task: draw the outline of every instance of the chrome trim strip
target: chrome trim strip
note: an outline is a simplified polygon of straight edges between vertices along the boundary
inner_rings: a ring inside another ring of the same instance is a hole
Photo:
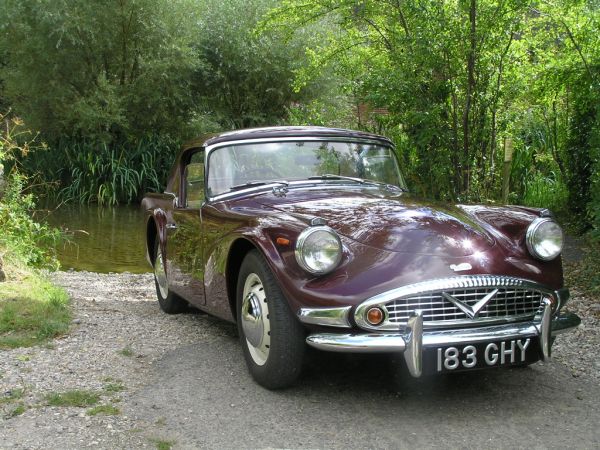
[[[327,351],[359,353],[404,352],[411,344],[412,336],[399,333],[371,333],[355,334],[316,333],[308,336],[306,341],[309,345],[318,349]],[[525,322],[459,330],[431,330],[422,332],[422,348],[452,345],[464,345],[483,342],[490,342],[538,336],[540,332],[540,321],[536,322]],[[579,317],[571,313],[566,313],[549,322],[552,337],[570,330],[578,326],[580,322]],[[418,323],[413,323],[415,334],[418,327]]]
[[[301,308],[298,312],[298,317],[301,322],[308,324],[346,328],[350,328],[349,318],[348,320],[351,306],[345,307],[321,308]]]
[[[537,327],[539,332],[540,343],[540,347],[542,352],[542,360],[545,361],[549,360],[551,355],[551,324],[552,308],[550,300],[546,298],[542,299],[543,309],[541,321]]]
[[[382,306],[388,302],[419,294],[453,289],[487,287],[516,287],[536,290],[544,294],[552,296],[556,295],[554,291],[541,284],[525,279],[505,276],[483,275],[467,275],[426,281],[400,287],[372,297],[366,300],[357,307],[354,314],[354,318],[359,327],[371,331],[393,331],[398,329],[399,323],[391,323],[386,319],[380,326],[372,326],[366,320],[366,311],[373,306]],[[438,328],[454,326],[478,326],[485,323],[503,323],[531,317],[530,314],[523,317],[512,317],[508,319],[503,317],[495,318],[465,319],[432,323],[424,323],[424,328]]]
[[[410,374],[414,377],[420,377],[422,373],[422,359],[423,337],[423,315],[421,311],[417,309],[411,316],[408,321],[408,325],[410,332],[407,342],[407,347],[404,353],[405,361]]]
[[[365,353],[378,353],[401,352],[405,350],[406,346],[404,338],[400,335],[372,334],[342,334],[323,333],[309,335],[306,340],[307,344],[320,350],[338,352]]]

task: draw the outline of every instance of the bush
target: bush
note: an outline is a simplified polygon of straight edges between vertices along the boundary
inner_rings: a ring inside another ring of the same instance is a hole
[[[39,223],[34,220],[32,215],[35,209],[33,194],[23,194],[23,190],[26,179],[14,171],[7,179],[2,198],[0,200],[0,228],[3,232],[0,236],[0,254],[4,253],[9,259],[18,261],[27,266],[42,268],[58,269],[58,264],[54,248],[63,235],[60,231],[45,224]]]
[[[72,202],[84,204],[95,203],[102,205],[112,205],[135,202],[146,192],[162,190],[170,168],[180,145],[178,141],[167,137],[155,136],[121,144],[110,144],[89,140],[80,141],[67,139],[62,140],[48,152],[40,153],[31,158],[27,158],[22,162],[28,172],[37,174],[44,186],[53,181],[54,185],[50,195],[53,200],[61,202]]]
[[[20,120],[15,118],[10,119],[4,115],[0,114],[0,123],[4,124],[0,133],[0,173],[4,172],[4,164],[12,166],[8,174],[0,175],[0,228],[2,232],[0,236],[0,256],[4,255],[9,259],[27,266],[51,268],[58,268],[58,263],[53,248],[61,236],[60,231],[35,221],[33,215],[35,211],[35,202],[32,192],[26,193],[27,178],[18,172],[15,160],[18,156],[27,155],[33,148],[33,142],[32,133],[25,128]]]

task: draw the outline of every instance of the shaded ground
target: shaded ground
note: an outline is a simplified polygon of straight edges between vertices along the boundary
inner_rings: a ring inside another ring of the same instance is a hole
[[[561,364],[538,365],[532,368],[466,374],[416,381],[399,376],[392,365],[380,358],[363,358],[320,355],[297,387],[281,392],[269,392],[258,387],[247,376],[237,341],[232,337],[222,337],[205,346],[191,345],[169,353],[157,366],[154,378],[134,399],[135,407],[148,422],[163,423],[170,436],[184,447],[259,448],[508,448],[522,447],[543,448],[595,448],[600,438],[596,419],[600,414],[600,392],[597,383],[574,377]],[[174,414],[173,405],[177,405],[178,414]]]

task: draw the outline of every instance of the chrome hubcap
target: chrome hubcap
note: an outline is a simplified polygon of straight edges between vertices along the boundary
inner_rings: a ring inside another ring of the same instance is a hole
[[[154,274],[161,296],[165,299],[168,295],[168,286],[167,277],[162,255],[159,251],[155,261],[154,270]]]
[[[268,303],[265,294],[263,285],[258,275],[251,273],[246,279],[244,286],[241,314],[241,322],[242,328],[250,354],[257,365],[264,365],[268,358],[270,346],[270,327]]]

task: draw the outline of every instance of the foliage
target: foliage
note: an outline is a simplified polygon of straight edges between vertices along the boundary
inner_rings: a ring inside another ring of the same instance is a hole
[[[275,33],[258,36],[252,31],[266,10],[277,4],[276,0],[229,1],[225,3],[215,0],[102,0],[98,2],[82,2],[78,0],[2,0],[0,11],[0,79],[4,95],[16,112],[41,133],[49,145],[49,151],[31,155],[23,161],[26,172],[44,183],[56,182],[54,200],[106,204],[127,203],[138,200],[146,190],[157,190],[165,183],[167,171],[181,140],[218,130],[282,122],[291,103],[309,101],[332,86],[331,77],[322,77],[298,95],[292,88],[293,70],[306,63],[304,44],[318,39],[319,33],[313,29],[286,43]]]
[[[319,1],[285,0],[279,8],[271,12],[264,28],[296,29],[309,21],[328,16],[336,17],[341,32],[332,31],[324,44],[310,49],[311,65],[299,71],[296,81],[298,88],[322,70],[334,70],[344,75],[348,81],[346,88],[364,101],[377,106],[386,106],[390,112],[389,126],[404,135],[401,151],[411,173],[420,175],[424,194],[465,199],[485,197],[496,188],[494,176],[498,160],[498,137],[506,131],[506,122],[517,84],[513,66],[516,56],[511,48],[527,11],[527,3],[519,1],[497,3],[489,1],[435,2],[371,0],[358,3],[348,0]]]
[[[202,19],[199,25],[199,39],[197,46],[200,60],[204,69],[197,72],[195,86],[205,109],[213,114],[225,128],[239,128],[277,123],[284,116],[288,105],[308,102],[330,87],[332,81],[323,76],[300,93],[293,91],[292,84],[295,70],[307,63],[303,48],[307,43],[316,41],[322,33],[316,29],[300,29],[298,36],[286,41],[279,33],[273,32],[257,35],[253,31],[259,21],[268,9],[278,4],[277,0],[232,0],[225,2],[218,0],[205,0],[197,5]]]
[[[16,388],[6,392],[1,398],[0,396],[0,405],[8,403],[12,403],[22,399],[25,391],[24,390],[20,388]]]
[[[180,144],[167,136],[156,136],[122,144],[109,144],[98,141],[63,139],[47,152],[34,158],[27,158],[22,162],[28,172],[42,175],[42,179],[57,180],[59,188],[53,190],[52,197],[61,202],[72,202],[85,204],[96,203],[103,205],[112,205],[137,201],[144,192],[161,190]]]
[[[43,277],[35,273],[30,273],[19,279],[0,283],[0,348],[6,348],[25,347],[41,343],[48,339],[67,333],[71,319],[66,292],[62,289],[54,286]],[[15,268],[11,266],[11,273],[15,273]]]
[[[522,102],[535,106],[528,108],[527,116],[534,117],[535,129],[543,128],[544,142],[537,147],[552,157],[558,170],[568,189],[568,206],[570,213],[584,225],[600,229],[600,223],[594,223],[594,218],[600,214],[600,197],[597,174],[600,170],[598,150],[600,127],[600,113],[597,100],[600,94],[600,5],[596,0],[562,0],[539,2],[533,9],[520,43],[530,63],[522,75],[526,89]],[[527,120],[521,124],[521,129],[527,128]]]
[[[34,199],[32,194],[22,194],[26,178],[15,173],[8,178],[2,199],[0,201],[0,227],[2,231],[0,238],[0,251],[4,251],[6,257],[16,259],[27,265],[35,267],[57,268],[58,266],[55,253],[53,249],[57,242],[61,240],[62,236],[61,232],[43,223],[35,221],[32,217],[35,207]]]
[[[191,112],[196,100],[190,91],[190,79],[200,63],[192,47],[196,14],[195,2],[190,0],[101,0],[92,2],[69,0],[3,0],[0,14],[0,55],[5,54],[8,61],[1,73],[7,96],[15,110],[34,128],[43,130],[45,138],[52,141],[66,135],[110,141],[121,136],[142,136],[150,131],[163,133],[180,132]]]
[[[17,118],[10,119],[0,114],[0,121],[3,125],[0,135],[0,169],[7,163],[13,166],[6,179],[0,170],[0,228],[3,232],[0,236],[0,260],[4,258],[4,270],[8,275],[8,280],[0,284],[0,348],[10,347],[30,346],[64,333],[68,330],[71,318],[68,306],[68,298],[64,290],[56,287],[30,268],[35,267],[58,268],[58,263],[52,250],[57,241],[62,238],[60,231],[35,221],[33,217],[35,206],[33,195],[25,192],[27,180],[17,169],[15,157],[24,155],[34,148],[32,135]]]
[[[162,185],[178,141],[201,133],[248,126],[278,124],[353,126],[389,135],[396,142],[401,164],[412,190],[425,196],[464,201],[498,201],[501,196],[504,139],[513,139],[516,152],[511,166],[510,201],[564,210],[600,235],[600,7],[598,0],[454,0],[439,2],[376,0],[177,0],[170,2],[163,0],[0,0],[0,105],[8,104],[38,130],[50,144],[49,152],[35,152],[24,160],[24,167],[45,181],[60,181],[58,199],[112,204],[137,200],[143,190]],[[360,110],[382,107],[388,112],[365,121]]]
[[[353,112],[350,104],[346,96],[341,95],[327,101],[317,99],[307,102],[299,103],[301,102],[293,103],[287,108],[287,116],[284,122],[289,125],[306,126],[310,125],[319,126],[339,127],[343,128],[353,125]]]
[[[58,264],[53,250],[54,246],[61,237],[61,233],[57,230],[34,220],[35,204],[33,194],[26,193],[27,183],[27,178],[19,173],[15,166],[15,157],[26,155],[35,147],[30,132],[25,129],[22,122],[17,119],[10,119],[0,114],[0,123],[5,124],[0,133],[0,168],[7,164],[13,165],[11,172],[4,178],[0,170],[0,228],[3,232],[0,236],[0,255],[19,262],[27,266],[57,268]]]

